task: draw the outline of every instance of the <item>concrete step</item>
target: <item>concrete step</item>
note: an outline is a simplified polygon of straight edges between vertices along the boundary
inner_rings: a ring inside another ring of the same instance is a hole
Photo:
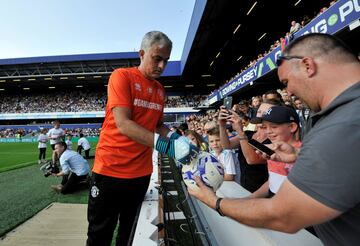
[[[35,246],[72,246],[85,245],[87,237],[87,204],[71,204],[53,203],[30,219],[19,226],[4,236],[0,243],[1,246],[16,246],[20,245]]]

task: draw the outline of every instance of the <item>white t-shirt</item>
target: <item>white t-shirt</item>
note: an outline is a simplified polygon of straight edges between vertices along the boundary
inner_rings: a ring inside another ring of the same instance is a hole
[[[224,149],[217,158],[218,158],[219,162],[223,165],[225,174],[236,175],[236,172],[235,165],[239,165],[238,163],[238,159],[237,159],[232,151],[228,149]]]
[[[84,137],[83,137],[79,139],[78,142],[78,146],[83,146],[81,147],[85,150],[89,150],[90,149],[90,145],[88,140]]]
[[[59,160],[62,170],[65,174],[69,174],[70,171],[74,173],[79,176],[85,175],[89,173],[89,165],[87,161],[78,153],[74,151],[70,150],[65,150],[60,157]]]
[[[67,146],[67,150],[72,150],[72,141],[67,139],[65,142]]]
[[[50,140],[50,144],[55,144],[61,142],[62,139],[61,139],[65,134],[63,130],[64,129],[58,128],[59,129],[53,128],[52,129],[51,128],[47,134]],[[52,137],[56,137],[56,139],[52,139]]]
[[[39,141],[38,148],[46,148],[47,146],[48,136],[44,134],[40,134],[38,137],[38,143]]]

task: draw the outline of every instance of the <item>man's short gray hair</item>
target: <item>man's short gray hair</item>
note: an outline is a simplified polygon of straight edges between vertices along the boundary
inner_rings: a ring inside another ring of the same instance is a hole
[[[146,33],[143,38],[141,43],[141,47],[140,48],[145,51],[148,51],[151,46],[156,43],[163,47],[169,47],[170,51],[172,48],[172,42],[168,37],[167,35],[159,31],[151,31],[147,33]]]

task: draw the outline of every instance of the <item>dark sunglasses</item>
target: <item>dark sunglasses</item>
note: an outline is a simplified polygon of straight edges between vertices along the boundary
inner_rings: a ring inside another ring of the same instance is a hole
[[[290,56],[283,55],[279,55],[276,61],[276,64],[278,68],[282,63],[285,60],[298,59],[302,59],[305,57],[301,56],[294,56],[288,55]]]

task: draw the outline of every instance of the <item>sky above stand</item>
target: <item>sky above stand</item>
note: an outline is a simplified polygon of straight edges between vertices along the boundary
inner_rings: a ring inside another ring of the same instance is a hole
[[[0,25],[1,34],[0,41],[0,59],[5,58],[33,57],[44,56],[82,54],[138,51],[143,36],[147,31],[158,30],[166,33],[173,42],[173,49],[170,60],[180,60],[194,6],[196,0],[1,0],[0,5],[1,20]]]

